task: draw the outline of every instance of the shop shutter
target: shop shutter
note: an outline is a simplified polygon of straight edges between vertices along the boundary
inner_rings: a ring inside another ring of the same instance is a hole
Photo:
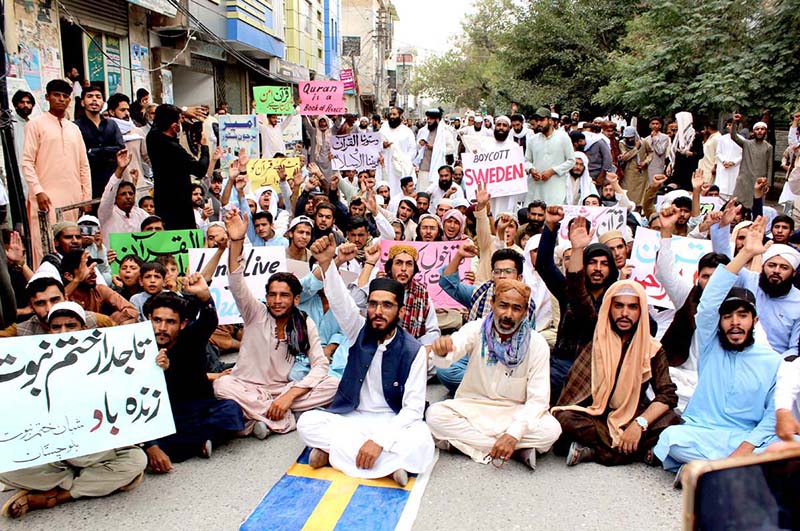
[[[128,24],[128,3],[123,0],[58,0],[64,6],[59,8],[60,17],[69,21],[71,17],[74,21],[88,29],[93,29],[121,36],[127,36],[129,31]]]

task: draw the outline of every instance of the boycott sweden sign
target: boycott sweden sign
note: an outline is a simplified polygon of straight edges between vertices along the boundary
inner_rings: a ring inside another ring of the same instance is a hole
[[[506,148],[468,155],[464,154],[464,180],[467,199],[475,199],[478,182],[483,183],[492,197],[501,197],[527,193],[527,181],[524,169],[524,153],[520,146],[515,145],[510,148]]]

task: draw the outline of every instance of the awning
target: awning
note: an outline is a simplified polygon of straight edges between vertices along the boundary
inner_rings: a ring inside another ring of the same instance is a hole
[[[128,0],[129,3],[139,6],[159,14],[171,17],[175,17],[177,13],[177,9],[167,0]]]

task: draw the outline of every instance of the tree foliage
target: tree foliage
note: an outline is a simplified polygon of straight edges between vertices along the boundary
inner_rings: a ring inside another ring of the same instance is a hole
[[[414,82],[416,92],[462,107],[506,110],[515,101],[525,110],[555,102],[562,111],[617,112],[625,111],[641,114],[669,114],[679,109],[711,114],[739,109],[749,113],[764,109],[788,110],[800,104],[800,60],[800,0],[641,0],[624,3],[617,0],[478,0],[472,13],[464,17],[463,32],[450,51],[421,64]]]

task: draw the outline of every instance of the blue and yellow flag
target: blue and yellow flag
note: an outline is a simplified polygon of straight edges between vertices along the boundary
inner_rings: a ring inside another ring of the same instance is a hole
[[[406,506],[417,478],[409,477],[408,485],[404,489],[388,478],[373,480],[350,477],[328,466],[315,470],[308,465],[309,448],[307,448],[282,478],[274,485],[240,527],[240,531],[362,531],[366,529],[377,531],[391,531],[395,529]]]

